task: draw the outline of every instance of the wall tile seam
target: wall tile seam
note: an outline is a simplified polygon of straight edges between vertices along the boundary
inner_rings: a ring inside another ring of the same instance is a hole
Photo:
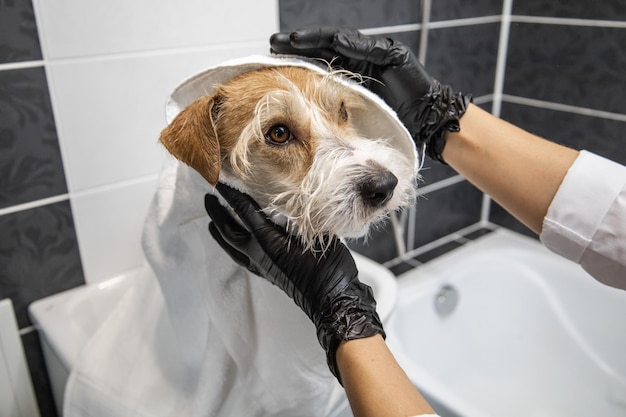
[[[10,206],[4,208],[0,208],[0,217],[6,215],[12,214],[61,202],[66,201],[72,201],[76,199],[98,194],[112,191],[144,183],[148,183],[157,180],[160,174],[156,173],[141,176],[109,184],[89,188],[82,190],[61,194]]]
[[[526,15],[511,15],[511,23],[522,23],[539,24],[552,25],[575,26],[594,27],[617,28],[626,29],[626,20],[621,21],[619,20],[614,21],[610,20],[593,19],[573,18],[549,17]]]
[[[543,109],[559,111],[569,113],[586,116],[622,122],[626,122],[626,114],[616,113],[565,104],[518,96],[505,94],[502,94],[502,101],[507,103],[523,105]]]
[[[481,229],[485,229],[495,230],[502,227],[490,222],[486,222],[481,220],[471,225],[444,236],[428,243],[413,249],[390,260],[383,263],[383,266],[390,268],[403,262],[408,262],[413,258],[422,254],[428,252],[448,243],[455,242],[463,244],[470,242],[465,236]]]
[[[0,64],[0,70],[24,67],[25,68],[39,66],[62,65],[93,62],[114,61],[128,59],[135,59],[174,55],[190,53],[221,51],[239,48],[260,47],[266,47],[269,52],[269,36],[261,40],[254,40],[238,42],[227,42],[220,44],[201,45],[166,48],[161,48],[123,52],[108,53],[50,58],[50,56],[40,60]]]
[[[6,71],[24,69],[44,67],[45,65],[44,60],[35,60],[31,61],[25,61],[5,63],[0,63],[0,71]]]

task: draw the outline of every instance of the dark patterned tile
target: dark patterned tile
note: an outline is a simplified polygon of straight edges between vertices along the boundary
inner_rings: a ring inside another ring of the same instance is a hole
[[[405,262],[402,262],[389,268],[392,273],[396,276],[398,276],[411,270],[416,267],[415,266],[409,263]]]
[[[388,220],[372,228],[367,238],[352,239],[347,242],[349,248],[367,257],[380,263],[388,261],[398,256],[398,251],[392,226],[391,221]]]
[[[41,345],[37,331],[32,331],[22,336],[22,342],[24,346],[25,354],[28,365],[31,378],[41,417],[57,417],[57,414],[46,367]]]
[[[476,223],[480,220],[483,193],[466,181],[458,183],[431,193],[419,199],[416,204],[416,212],[415,247],[418,247]]]
[[[508,94],[624,114],[623,96],[626,67],[626,29],[613,28],[513,23],[511,27],[506,70],[504,92]]]
[[[329,0],[279,0],[280,30],[285,31],[297,29],[303,26],[316,24],[344,26],[356,28],[367,28],[405,24],[417,23],[421,21],[422,2],[413,0],[389,0],[385,1],[369,0],[347,0],[343,1]]]
[[[429,36],[426,63],[426,68],[431,75],[442,83],[451,85],[457,92],[470,93],[475,97],[493,93],[498,46],[500,23],[434,29],[429,30]]]
[[[42,58],[35,17],[31,0],[10,0],[8,1],[0,1],[0,63],[21,62],[25,61],[38,60]]]
[[[471,240],[475,240],[479,238],[492,233],[493,231],[492,229],[484,228],[483,228],[476,231],[463,236],[466,239]]]
[[[590,19],[613,20],[626,20],[626,3],[622,0],[605,0],[561,1],[539,0],[518,0],[513,2],[513,6],[512,13],[518,15],[527,15],[549,17]]]
[[[438,21],[465,18],[474,17],[498,15],[502,14],[503,0],[433,0],[431,3],[431,12],[430,21]]]
[[[423,253],[413,258],[419,262],[424,263],[428,262],[453,250],[458,248],[464,244],[456,241],[453,241],[439,246],[429,251]]]
[[[0,216],[0,298],[12,298],[19,327],[28,326],[27,307],[31,302],[49,295],[83,284],[84,279],[71,210],[69,202],[65,201],[36,208]]]
[[[626,122],[582,115],[503,102],[502,108],[502,118],[530,132],[553,141],[577,149],[585,149],[626,165],[626,138],[623,134],[626,130]]]
[[[0,208],[66,193],[67,188],[45,73],[43,67],[13,70],[0,71]]]

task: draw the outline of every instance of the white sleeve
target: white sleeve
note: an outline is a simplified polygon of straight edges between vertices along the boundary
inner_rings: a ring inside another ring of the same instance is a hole
[[[543,223],[540,239],[549,249],[579,264],[599,281],[614,287],[626,289],[626,167],[586,151],[582,151],[569,170],[558,190],[549,208]]]

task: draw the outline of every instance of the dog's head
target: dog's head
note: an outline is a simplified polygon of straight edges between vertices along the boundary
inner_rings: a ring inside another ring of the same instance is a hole
[[[199,98],[184,108],[162,132],[160,140],[170,153],[197,171],[212,185],[221,180],[247,192],[276,220],[284,219],[307,247],[325,234],[356,238],[367,233],[369,226],[383,219],[388,212],[406,206],[415,196],[415,172],[414,155],[407,155],[391,146],[385,138],[368,138],[357,130],[353,121],[354,115],[363,113],[364,99],[333,73],[324,74],[301,67],[282,66],[260,69],[239,75],[218,86],[213,94]]]

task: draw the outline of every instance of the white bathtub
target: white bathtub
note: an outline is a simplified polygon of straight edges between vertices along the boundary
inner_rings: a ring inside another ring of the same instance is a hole
[[[415,384],[420,387],[442,416],[484,417],[571,417],[582,416],[626,417],[626,291],[609,288],[595,281],[577,266],[551,253],[536,241],[510,232],[498,230],[399,277],[399,297],[391,324],[387,326],[388,342],[402,366]]]

